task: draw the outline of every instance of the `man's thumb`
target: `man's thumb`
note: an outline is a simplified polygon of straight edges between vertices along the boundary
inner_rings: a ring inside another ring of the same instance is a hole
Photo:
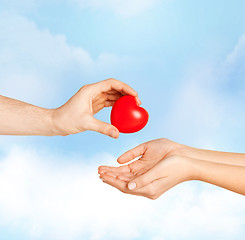
[[[99,120],[95,118],[92,118],[89,123],[89,130],[95,131],[105,135],[109,136],[113,138],[118,138],[119,136],[119,132],[117,128],[110,124]]]

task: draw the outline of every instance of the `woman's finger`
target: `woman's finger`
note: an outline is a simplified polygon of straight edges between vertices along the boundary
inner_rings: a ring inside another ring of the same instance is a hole
[[[127,182],[131,181],[136,177],[132,174],[119,174],[119,176],[118,174],[116,178],[123,181]]]
[[[123,192],[127,191],[127,182],[115,178],[106,174],[101,174],[100,177],[101,180],[106,183],[118,189]]]
[[[130,169],[128,165],[124,165],[124,166],[117,167],[105,166],[100,166],[98,170],[99,170],[99,173],[101,173],[109,171],[114,171],[120,173],[130,173]]]
[[[104,174],[100,176],[101,179],[104,183],[108,184],[113,187],[116,188],[121,191],[121,192],[130,194],[140,196],[144,196],[149,198],[154,199],[155,194],[155,190],[156,184],[154,187],[154,189],[152,183],[140,189],[134,190],[133,191],[129,190],[127,186],[127,182],[120,180],[106,174]]]
[[[123,164],[128,162],[138,157],[143,155],[144,154],[146,150],[146,145],[144,144],[142,144],[126,152],[117,159],[118,163]]]
[[[127,166],[117,167],[104,167],[100,166],[98,170],[98,174],[106,174],[118,179],[129,182],[135,178],[134,174],[131,172]]]
[[[129,173],[121,173],[115,172],[109,171],[111,172],[107,171],[109,172],[105,172],[102,174],[106,174],[112,177],[123,181],[128,182],[134,179],[136,177],[133,174]],[[101,173],[100,175],[102,175]]]
[[[155,180],[162,178],[161,174],[161,170],[157,165],[150,170],[143,174],[137,177],[133,180],[128,183],[128,187],[130,190],[134,190],[139,189],[149,184]]]

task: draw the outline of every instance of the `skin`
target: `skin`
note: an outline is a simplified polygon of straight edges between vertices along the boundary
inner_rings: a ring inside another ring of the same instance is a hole
[[[245,154],[220,152],[198,149],[179,144],[166,139],[157,139],[140,145],[133,149],[128,151],[118,158],[119,164],[124,164],[129,162],[136,158],[140,158],[128,164],[119,167],[101,166],[98,170],[101,179],[106,183],[116,188],[125,193],[142,196],[152,199],[157,199],[164,193],[171,188],[183,182],[193,180],[197,180],[213,184],[240,194],[245,195]]]
[[[64,136],[79,133],[88,130],[95,131],[109,136],[114,138],[118,138],[119,132],[115,127],[108,123],[103,122],[95,118],[94,115],[105,107],[110,107],[122,96],[127,94],[136,97],[137,103],[141,105],[137,92],[132,89],[129,85],[114,79],[108,79],[97,83],[85,85],[61,107],[53,109],[47,109],[39,107],[20,101],[2,96],[0,96],[0,135],[32,135],[53,136],[60,135]]]

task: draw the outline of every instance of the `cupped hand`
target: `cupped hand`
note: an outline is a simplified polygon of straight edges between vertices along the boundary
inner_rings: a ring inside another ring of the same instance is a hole
[[[164,159],[170,156],[175,155],[180,155],[181,151],[185,146],[169,140],[164,138],[158,139],[147,142],[140,145],[126,152],[117,159],[118,163],[123,164],[127,163],[137,158],[139,158],[138,160],[126,165],[119,167],[99,166],[99,173],[110,172],[111,176],[113,174],[116,176],[125,170],[128,171],[135,176],[139,175],[144,173],[150,169],[159,162]],[[124,176],[120,175],[126,180],[126,173]]]
[[[120,81],[113,79],[108,79],[97,83],[89,84],[84,86],[71,98],[62,106],[56,109],[53,109],[53,121],[59,135],[66,135],[73,134],[81,132],[88,130],[95,131],[109,136],[115,138],[119,137],[119,132],[117,128],[110,124],[99,120],[93,117],[94,115],[105,107],[111,107],[118,99],[124,95],[130,95],[135,96],[139,105],[141,104],[137,92],[133,90],[130,86]]]
[[[114,167],[103,166],[99,167],[100,178],[106,183],[116,188],[125,193],[147,197],[151,199],[156,199],[169,189],[182,182],[193,179],[193,172],[191,169],[193,159],[179,155],[174,155],[179,151],[179,153],[184,146],[165,139],[158,139],[142,144],[119,157],[118,162],[121,163],[126,163],[138,157],[141,157],[137,160],[124,166]]]

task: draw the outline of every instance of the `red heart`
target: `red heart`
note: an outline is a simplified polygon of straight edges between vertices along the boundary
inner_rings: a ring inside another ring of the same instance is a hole
[[[147,111],[143,108],[138,106],[135,97],[128,95],[126,95],[117,100],[115,104],[113,106],[111,113],[111,123],[122,133],[133,133],[139,131],[144,128],[148,121],[149,116]]]

